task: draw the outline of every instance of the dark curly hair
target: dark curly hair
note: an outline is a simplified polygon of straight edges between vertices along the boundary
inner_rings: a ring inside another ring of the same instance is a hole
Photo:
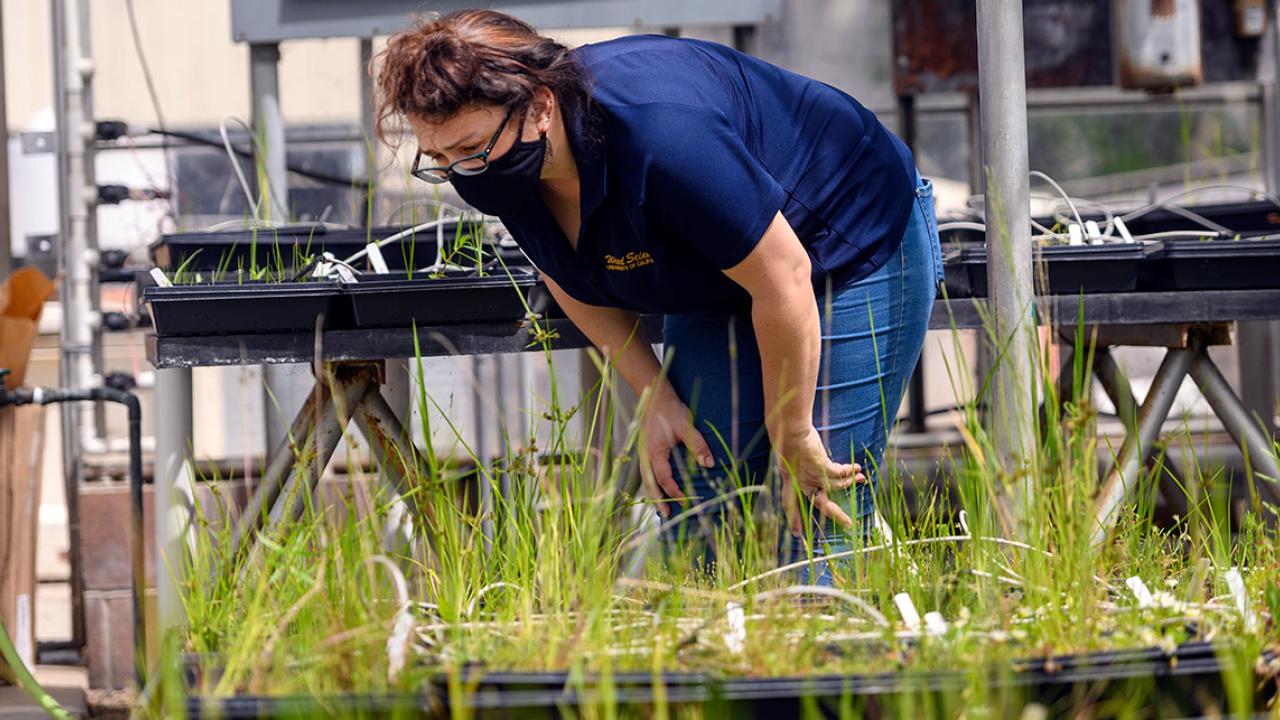
[[[538,33],[532,26],[507,14],[489,10],[463,10],[420,21],[415,28],[391,36],[386,47],[374,59],[369,69],[376,82],[375,120],[377,137],[386,144],[391,122],[411,115],[433,120],[444,120],[473,104],[489,104],[515,109],[532,101],[536,87],[545,86],[554,93],[566,118],[587,111],[589,102],[589,72],[566,46]]]

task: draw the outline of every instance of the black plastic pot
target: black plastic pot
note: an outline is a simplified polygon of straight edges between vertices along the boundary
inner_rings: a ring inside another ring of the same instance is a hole
[[[1142,267],[1141,282],[1142,289],[1157,290],[1269,289],[1280,287],[1280,240],[1181,240],[1169,239],[1149,248],[1147,258]]]
[[[344,259],[364,249],[371,239],[383,239],[400,232],[404,228],[392,227],[341,229],[303,225],[253,231],[195,232],[164,235],[149,247],[151,259],[157,267],[170,272],[184,266],[189,271],[213,271],[224,268],[233,273],[238,268],[273,267],[280,263],[286,268],[293,268],[304,262],[304,258],[328,251],[340,259]],[[420,267],[436,262],[436,229],[430,229],[386,246],[382,250],[383,257],[391,269],[404,269],[408,260],[407,246],[413,242],[413,265]],[[444,224],[443,231],[446,244],[451,243],[456,236],[459,223],[455,221]],[[493,250],[490,245],[485,255],[491,259]]]
[[[338,329],[351,327],[350,301],[335,281],[291,283],[221,284],[202,286],[145,287],[141,301],[147,305],[157,334],[165,336],[227,335],[315,330],[318,316],[323,315],[325,329]]]
[[[861,716],[899,716],[898,702],[915,700],[914,708],[967,704],[974,677],[968,672],[905,672],[870,675],[772,678],[718,678],[701,674],[664,674],[658,684],[650,673],[614,674],[606,687],[595,677],[576,683],[565,673],[508,673],[482,674],[476,669],[462,684],[474,688],[465,698],[466,712],[484,717],[577,717],[577,708],[608,702],[645,712],[661,701],[671,706],[702,705],[708,716],[773,718],[794,717],[815,709],[820,716],[838,717],[842,706]],[[1148,700],[1152,717],[1172,712],[1180,716],[1221,710],[1225,700],[1222,663],[1209,643],[1187,643],[1169,654],[1159,648],[1051,657],[1027,662],[988,676],[990,696],[1016,709],[1028,702],[1039,702],[1063,716],[1100,706],[1104,702]],[[214,716],[228,718],[307,716],[317,712],[387,716],[448,716],[451,709],[446,679],[438,678],[417,693],[383,694],[350,694],[320,698],[245,696],[213,701],[190,697],[187,708],[191,717]],[[1262,708],[1275,696],[1274,683],[1256,684],[1255,707]]]
[[[1070,246],[1038,246],[1033,255],[1035,265],[1033,271],[1038,293],[1054,295],[1069,295],[1133,291],[1138,287],[1139,268],[1145,257],[1144,247],[1139,244],[1116,244]],[[988,294],[986,246],[971,245],[956,248],[947,254],[944,264],[946,289],[950,298],[984,297]]]
[[[476,277],[470,274],[448,273],[441,278],[378,276],[363,276],[359,283],[343,285],[343,290],[350,296],[355,326],[361,329],[440,325],[445,324],[517,321],[525,317],[526,311],[522,296],[531,303],[531,309],[537,312],[545,305],[545,293],[534,290],[541,285],[532,271],[512,268],[510,278],[505,272],[484,277]]]

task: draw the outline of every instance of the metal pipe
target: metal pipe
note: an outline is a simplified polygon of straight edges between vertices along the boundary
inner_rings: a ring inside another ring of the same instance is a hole
[[[157,626],[162,634],[170,628],[178,628],[184,619],[182,591],[187,564],[183,538],[191,526],[191,508],[180,501],[184,490],[188,496],[192,494],[193,478],[188,456],[193,442],[192,371],[188,368],[157,369],[153,404],[156,420],[156,446],[154,460],[154,482],[153,527],[156,556]],[[166,568],[168,572],[159,572],[159,568]]]
[[[1232,389],[1207,353],[1202,353],[1191,363],[1190,374],[1211,407],[1233,439],[1247,450],[1249,463],[1252,467],[1255,475],[1261,475],[1263,481],[1257,484],[1260,493],[1273,504],[1280,505],[1280,465],[1277,461],[1276,450],[1268,434],[1263,431],[1262,426]]]
[[[84,306],[75,300],[72,279],[83,250],[82,244],[71,242],[72,225],[71,210],[74,196],[71,172],[69,127],[79,126],[78,111],[74,118],[69,114],[68,99],[73,95],[72,88],[79,88],[78,73],[68,70],[75,66],[79,54],[69,57],[69,30],[67,0],[51,0],[51,11],[55,128],[53,135],[56,158],[59,207],[59,241],[57,247],[59,274],[64,280],[59,285],[59,300],[61,308],[59,383],[64,388],[79,387],[82,381],[80,363],[85,357],[87,346],[82,335]],[[68,508],[68,524],[72,601],[72,636],[77,646],[83,648],[85,641],[82,574],[79,555],[79,512],[78,491],[82,472],[79,430],[80,407],[73,404],[60,407],[64,492]]]
[[[1266,0],[1266,11],[1267,19],[1259,52],[1258,78],[1261,94],[1261,120],[1265,158],[1263,166],[1267,191],[1280,194],[1280,27],[1276,26],[1280,19],[1280,4],[1275,0]]]
[[[258,187],[259,218],[285,223],[289,218],[287,206],[288,185],[285,138],[279,91],[278,65],[280,56],[278,43],[250,44],[250,81],[252,100],[252,122],[260,154],[255,160],[259,165],[258,177],[266,181]],[[306,385],[295,376],[295,366],[267,364],[263,367],[264,395],[264,420],[266,448],[278,447],[286,439],[284,420],[305,403]]]
[[[1137,424],[1138,406],[1133,394],[1131,386],[1123,371],[1118,365],[1107,348],[1097,348],[1094,355],[1093,372],[1098,379],[1104,390],[1115,406],[1119,418],[1128,431],[1132,433]]]
[[[94,93],[93,78],[97,68],[93,63],[90,1],[80,0],[77,4],[79,67],[81,78],[81,103],[82,123],[76,130],[82,167],[84,194],[82,199],[85,218],[85,255],[79,261],[87,274],[89,339],[89,375],[82,387],[102,385],[105,374],[105,358],[103,334],[97,213],[96,146],[96,133],[92,131],[94,120]],[[93,405],[92,421],[80,428],[84,446],[81,452],[106,452],[106,409],[104,401],[96,401]]]
[[[1012,502],[1013,515],[1021,519],[1023,507],[1034,500],[1035,476],[1029,471],[1035,446],[1033,410],[1037,407],[1031,350],[1035,341],[1031,261],[1028,153],[1022,3],[1003,0],[977,0],[977,37],[984,176],[987,181],[988,279],[997,353],[989,422],[997,455],[1007,471],[1023,482]]]
[[[41,388],[24,388],[11,391],[0,388],[0,406],[14,405],[92,402],[107,401],[124,405],[127,411],[129,446],[128,479],[131,508],[130,521],[131,581],[135,662],[139,687],[145,687],[146,650],[145,595],[145,554],[143,484],[141,430],[141,404],[134,394],[107,387],[65,390]]]
[[[925,364],[925,357],[922,352],[909,380],[907,390],[908,407],[907,430],[913,433],[921,433],[927,431],[927,415],[924,378]],[[898,95],[897,104],[898,136],[914,155],[916,151],[917,119],[915,97],[911,95]]]
[[[365,163],[365,177],[369,179],[364,198],[366,211],[364,221],[365,226],[373,226],[376,221],[375,205],[377,199],[373,179],[376,171],[379,145],[376,139],[374,106],[375,96],[375,89],[370,69],[373,57],[373,43],[371,38],[359,38],[359,70],[361,95],[360,114],[361,124],[366,150],[364,157]]]
[[[1121,507],[1133,493],[1145,462],[1158,437],[1161,428],[1169,413],[1177,393],[1189,371],[1196,355],[1201,352],[1200,340],[1193,338],[1190,348],[1170,349],[1162,361],[1136,419],[1136,430],[1128,433],[1117,458],[1095,500],[1095,515],[1097,522],[1091,545],[1096,549],[1106,540],[1117,519]]]

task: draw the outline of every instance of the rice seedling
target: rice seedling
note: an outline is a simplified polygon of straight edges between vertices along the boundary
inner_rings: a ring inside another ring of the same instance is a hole
[[[1280,575],[1275,509],[1256,501],[1247,513],[1230,513],[1226,500],[1232,482],[1271,482],[1254,476],[1234,478],[1182,461],[1186,512],[1164,528],[1153,522],[1154,497],[1170,490],[1171,470],[1157,458],[1105,544],[1095,549],[1093,499],[1099,483],[1098,413],[1088,392],[1092,343],[1078,323],[1072,366],[1076,391],[1063,397],[1038,343],[1036,392],[1045,406],[1031,467],[1037,490],[1016,528],[1001,508],[1012,474],[1001,465],[978,410],[986,399],[985,379],[974,388],[961,351],[950,354],[948,372],[959,396],[975,398],[953,418],[964,444],[914,504],[905,498],[903,470],[890,456],[880,469],[876,531],[838,552],[812,531],[802,560],[788,563],[790,535],[782,531],[778,472],[759,479],[734,472],[720,497],[680,500],[666,521],[638,493],[636,451],[642,441],[638,419],[609,406],[618,377],[604,361],[596,388],[570,403],[556,384],[529,409],[530,435],[515,438],[504,427],[499,457],[482,456],[425,390],[425,361],[418,353],[416,410],[430,439],[432,418],[441,418],[452,447],[384,448],[404,461],[406,494],[395,498],[379,480],[394,469],[355,472],[335,503],[318,503],[306,492],[303,515],[260,531],[253,554],[236,554],[222,507],[203,513],[184,587],[186,626],[170,639],[164,665],[190,663],[189,692],[210,702],[243,694],[309,697],[328,713],[345,712],[334,700],[351,694],[423,697],[461,718],[485,675],[554,672],[583,715],[613,717],[643,677],[649,714],[715,714],[715,703],[688,702],[687,677],[761,681],[795,677],[837,679],[838,706],[810,706],[813,714],[956,717],[977,707],[998,715],[1019,714],[1029,697],[1017,682],[1032,670],[1050,677],[1066,655],[1151,648],[1172,652],[1187,643],[1210,642],[1222,663],[1226,710],[1253,710],[1259,697],[1258,673],[1275,671]],[[1106,715],[1142,716],[1166,701],[1183,708],[1149,677],[1113,685],[1110,693],[1062,700]],[[888,701],[856,690],[863,679],[894,672],[900,692]],[[550,330],[530,317],[538,355],[551,365]],[[820,565],[830,570],[831,586],[813,586],[803,573]],[[310,462],[309,438],[293,438],[299,463]],[[615,421],[623,439],[592,448],[589,438],[613,438]],[[937,672],[953,679],[940,691]]]

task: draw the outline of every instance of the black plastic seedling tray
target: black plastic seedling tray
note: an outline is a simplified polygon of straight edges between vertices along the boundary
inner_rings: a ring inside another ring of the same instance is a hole
[[[357,283],[341,283],[332,280],[286,283],[221,283],[210,285],[144,286],[141,301],[149,308],[157,336],[199,336],[313,331],[321,314],[325,330],[400,328],[467,323],[516,322],[526,317],[526,301],[531,312],[558,317],[558,309],[532,270],[512,267],[511,272],[478,277],[469,272],[449,272],[443,277],[363,274]]]
[[[1143,289],[1161,290],[1270,289],[1280,287],[1280,240],[1245,239],[1185,240],[1168,239],[1149,248],[1147,258],[1142,267],[1141,282]]]
[[[1268,200],[1232,203],[1221,203],[1184,206],[1185,210],[1192,212],[1245,237],[1280,233],[1280,207]],[[1175,231],[1204,230],[1205,227],[1183,214],[1164,208],[1157,208],[1125,222],[1126,226],[1133,236]],[[959,245],[985,242],[984,231],[968,228],[947,230],[941,233],[941,242]],[[1095,220],[1101,227],[1106,225],[1106,215],[1082,213],[1081,220]],[[1042,218],[1035,219],[1043,226],[1052,228],[1058,222],[1052,218]],[[1112,232],[1118,238],[1119,232]]]
[[[302,263],[307,256],[317,256],[326,250],[342,260],[364,249],[370,241],[386,238],[402,231],[400,227],[386,227],[342,229],[303,225],[253,231],[193,232],[164,235],[149,247],[151,259],[157,267],[170,272],[184,266],[186,270],[207,272],[223,269],[233,272],[239,268],[283,266],[289,268]],[[435,262],[436,229],[419,231],[412,239],[414,243],[413,264],[420,267]],[[389,269],[405,269],[409,254],[402,249],[401,243],[410,240],[406,238],[381,249]],[[457,221],[444,224],[443,231],[446,244],[453,242],[459,226]],[[492,257],[492,246],[487,254]]]
[[[447,324],[516,321],[526,317],[525,301],[536,312],[543,310],[545,296],[535,275],[530,270],[512,269],[510,277],[504,272],[481,277],[453,272],[446,273],[444,277],[363,276],[357,284],[344,284],[343,289],[350,296],[355,326],[359,328],[396,328]]]
[[[1033,254],[1035,266],[1033,271],[1037,287],[1044,294],[1044,282],[1047,278],[1047,295],[1069,295],[1133,291],[1138,287],[1139,269],[1147,253],[1141,244],[1115,244],[1072,246],[1038,246]],[[988,294],[987,271],[987,250],[985,246],[973,245],[954,249],[947,254],[944,265],[946,289],[950,298],[984,297]]]
[[[719,678],[705,674],[665,673],[657,684],[652,673],[613,674],[607,688],[594,679],[574,683],[566,673],[485,673],[477,669],[461,683],[469,688],[463,708],[451,708],[446,678],[438,678],[416,693],[382,694],[346,694],[321,698],[246,696],[215,700],[190,697],[187,710],[190,717],[250,718],[307,716],[317,712],[351,714],[373,717],[398,716],[447,717],[453,709],[478,717],[576,717],[579,709],[609,699],[620,708],[651,711],[660,698],[671,706],[704,705],[709,716],[770,718],[797,717],[816,708],[819,716],[840,717],[842,705],[872,717],[883,714],[894,700],[912,698],[944,708],[947,696],[956,702],[972,689],[973,675],[965,672],[906,672],[863,675],[768,678]],[[1031,660],[988,677],[991,696],[1039,703],[1068,715],[1109,699],[1146,697],[1151,704],[1178,715],[1198,715],[1220,709],[1225,699],[1222,663],[1210,643],[1185,643],[1170,654],[1158,648],[1128,651],[1081,654]],[[1274,681],[1256,684],[1255,707],[1265,707],[1275,696]]]
[[[199,286],[145,287],[141,301],[147,305],[157,334],[163,336],[189,336],[266,333],[315,330],[318,316],[323,315],[325,329],[350,327],[350,302],[335,281],[299,283],[220,284]]]

